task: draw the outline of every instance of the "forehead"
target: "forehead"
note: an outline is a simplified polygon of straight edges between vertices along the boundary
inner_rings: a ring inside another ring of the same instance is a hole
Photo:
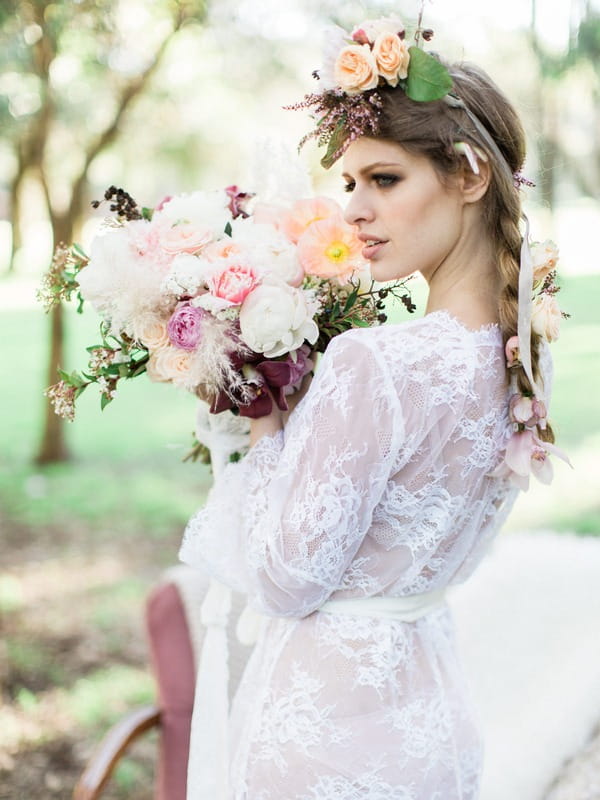
[[[343,174],[356,174],[368,169],[372,165],[385,166],[395,166],[406,169],[421,166],[429,166],[429,160],[423,156],[411,153],[399,144],[388,140],[365,137],[361,137],[351,143],[344,154],[343,163]]]

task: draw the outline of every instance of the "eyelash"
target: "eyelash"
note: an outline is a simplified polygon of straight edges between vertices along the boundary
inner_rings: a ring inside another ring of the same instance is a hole
[[[378,187],[383,189],[392,187],[401,179],[395,175],[377,173],[372,175],[371,176],[371,180],[375,182]],[[344,192],[352,192],[356,186],[355,182],[349,182],[344,187]]]

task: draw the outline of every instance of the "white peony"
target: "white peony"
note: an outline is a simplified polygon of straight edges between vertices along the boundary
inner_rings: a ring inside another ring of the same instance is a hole
[[[284,282],[296,287],[301,283],[304,276],[304,271],[298,259],[296,246],[280,231],[274,225],[256,223],[250,218],[245,219],[239,218],[232,223],[232,238],[244,254],[245,260],[254,267],[263,282]]]
[[[264,353],[266,358],[276,358],[300,347],[305,340],[312,344],[317,340],[319,332],[316,324],[311,317],[302,290],[284,284],[278,285],[267,285],[263,284],[255,289],[246,297],[240,311],[240,327],[243,340],[253,351]]]
[[[155,215],[169,220],[171,224],[184,221],[196,226],[201,230],[212,229],[216,238],[222,235],[226,225],[231,219],[231,214],[229,208],[229,198],[225,191],[221,190],[213,191],[199,191],[179,195],[167,201]]]
[[[161,284],[172,260],[172,256],[166,257],[154,244],[156,227],[142,220],[130,222],[125,226],[107,228],[92,240],[89,264],[77,275],[81,294],[99,314],[110,321],[113,331],[129,330],[139,315],[162,308],[164,299],[161,290]]]

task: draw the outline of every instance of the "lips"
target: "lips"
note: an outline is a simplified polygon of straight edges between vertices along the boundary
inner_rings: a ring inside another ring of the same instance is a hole
[[[359,234],[358,238],[365,243],[365,247],[362,250],[362,257],[368,260],[372,259],[382,248],[386,244],[388,240],[382,240],[366,234]]]

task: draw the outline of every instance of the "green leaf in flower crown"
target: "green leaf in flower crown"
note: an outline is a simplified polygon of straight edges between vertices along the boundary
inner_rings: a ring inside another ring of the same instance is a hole
[[[321,160],[321,164],[325,169],[329,169],[335,162],[335,155],[344,143],[347,133],[345,122],[346,122],[345,118],[341,118],[338,122],[329,140],[326,153]]]
[[[409,50],[410,58],[406,88],[406,93],[409,98],[419,102],[429,102],[443,98],[452,88],[453,82],[446,68],[435,58],[434,56],[413,45]]]

